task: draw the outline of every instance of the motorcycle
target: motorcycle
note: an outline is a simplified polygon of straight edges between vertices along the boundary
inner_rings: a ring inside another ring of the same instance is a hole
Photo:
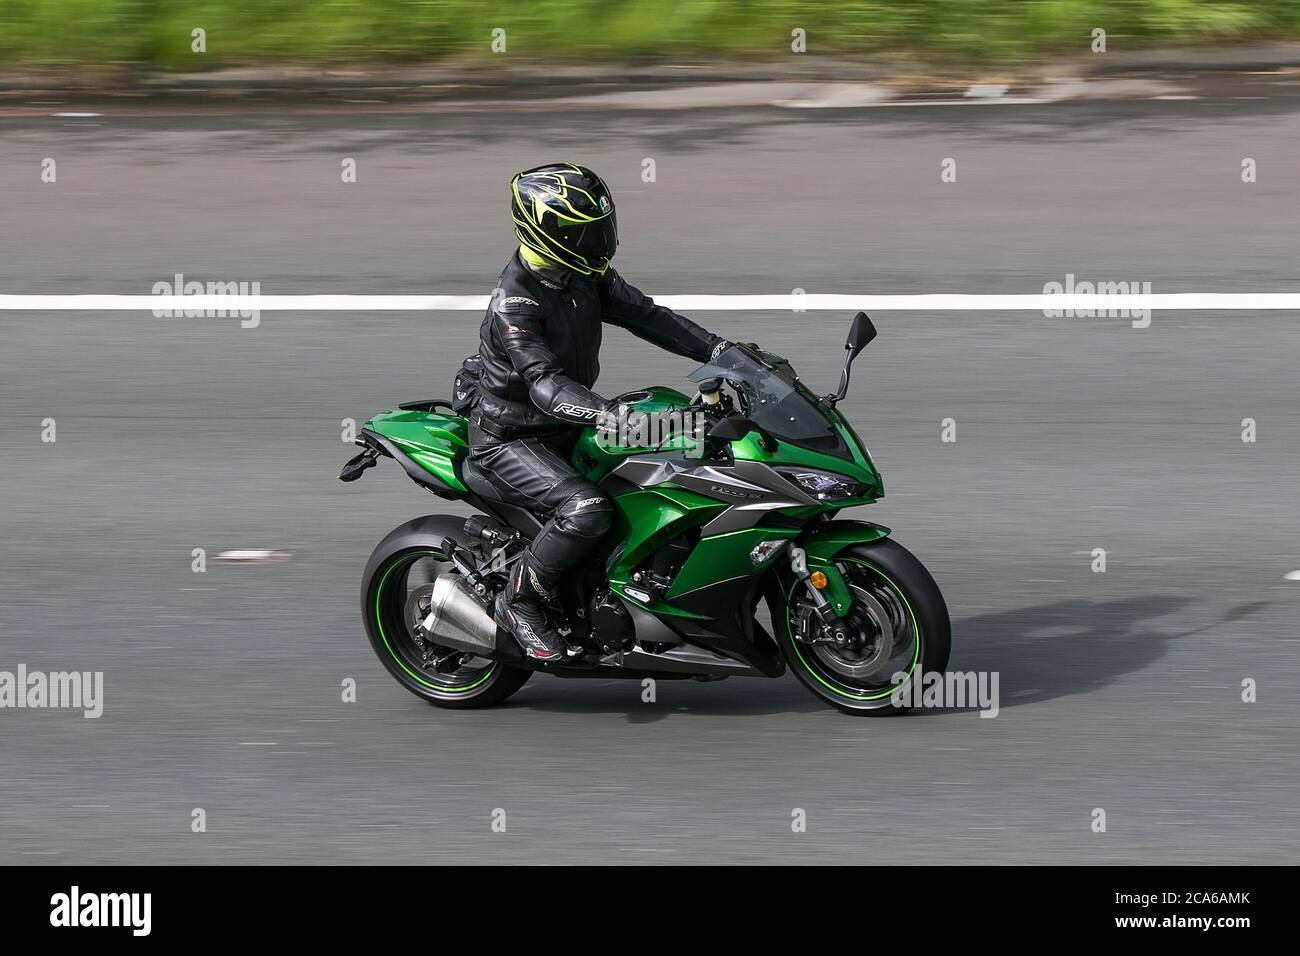
[[[392,530],[371,554],[362,579],[362,615],[370,643],[389,673],[407,690],[439,707],[472,708],[503,702],[539,671],[561,677],[716,680],[734,676],[780,678],[788,668],[815,696],[849,714],[884,715],[906,711],[910,683],[947,667],[951,626],[942,594],[926,568],[879,524],[836,517],[845,508],[872,503],[883,495],[882,480],[861,440],[836,406],[847,392],[852,362],[877,334],[869,318],[860,312],[851,325],[839,390],[819,397],[805,386],[785,359],[750,344],[732,344],[687,378],[698,386],[693,398],[662,385],[623,394],[616,401],[661,420],[690,416],[696,424],[653,442],[611,441],[608,428],[586,427],[573,445],[571,462],[614,501],[616,519],[584,565],[568,573],[548,614],[578,654],[561,661],[535,662],[493,620],[493,602],[542,520],[519,503],[494,498],[468,459],[468,422],[449,401],[409,402],[366,421],[356,440],[364,450],[345,465],[339,479],[353,482],[381,458],[393,459],[419,485],[439,498],[467,503],[477,512],[468,518],[440,513],[416,518]],[[771,633],[758,620],[759,602],[767,604]]]

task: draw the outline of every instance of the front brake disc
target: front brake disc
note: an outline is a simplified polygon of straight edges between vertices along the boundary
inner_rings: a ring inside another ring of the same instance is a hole
[[[855,607],[845,622],[855,626],[852,643],[843,646],[822,641],[814,644],[813,651],[823,663],[836,672],[845,676],[858,679],[872,675],[891,658],[894,648],[894,629],[891,617],[877,598],[866,590],[853,585]]]

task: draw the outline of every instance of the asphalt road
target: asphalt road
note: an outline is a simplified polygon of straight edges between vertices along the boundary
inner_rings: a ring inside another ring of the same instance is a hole
[[[104,671],[104,714],[0,709],[0,863],[450,862],[1281,863],[1296,860],[1300,662],[1297,514],[1297,317],[1285,313],[1157,313],[1147,330],[1120,319],[1048,319],[1031,313],[882,314],[845,406],[885,474],[887,497],[869,511],[930,566],[953,611],[955,669],[999,672],[1002,712],[993,720],[966,710],[862,721],[823,707],[793,679],[659,684],[656,704],[642,703],[638,683],[532,680],[506,707],[468,714],[431,709],[391,681],[366,646],[356,592],[367,553],[394,524],[441,507],[387,464],[344,486],[339,422],[447,391],[451,373],[475,341],[477,314],[271,314],[252,330],[231,319],[158,319],[138,314],[0,314],[0,669]],[[1040,292],[1049,280],[1149,280],[1154,291],[1296,291],[1298,100],[1265,99],[831,111],[738,110],[671,113],[250,116],[6,120],[0,128],[0,292],[145,292],[169,277],[261,282],[262,292],[487,292],[510,249],[505,186],[512,171],[555,157],[575,157],[606,172],[620,205],[622,272],[649,292]],[[848,315],[697,314],[713,330],[785,353],[809,381],[834,385]],[[610,330],[602,389],[681,383],[691,365]],[[283,563],[190,570],[192,548],[290,550]],[[340,183],[342,158],[358,160],[358,183]],[[57,160],[57,183],[40,183],[42,158]],[[1258,182],[1241,183],[1242,158],[1257,160]],[[940,442],[940,420],[957,420],[957,442]],[[1106,573],[1090,571],[1092,548],[1108,552]],[[939,182],[946,157],[957,160],[957,183]],[[807,811],[807,833],[791,832],[792,809]],[[1258,442],[1240,440],[1245,417],[1258,421]],[[1241,701],[1243,679],[1258,681],[1258,702]],[[42,419],[56,419],[57,442],[41,442]],[[1092,832],[1093,808],[1107,811],[1107,832]],[[507,811],[507,832],[491,832],[494,809]],[[206,833],[191,832],[193,809],[206,811]],[[357,681],[356,703],[340,700],[346,678]],[[657,181],[642,182],[643,159],[655,159]]]

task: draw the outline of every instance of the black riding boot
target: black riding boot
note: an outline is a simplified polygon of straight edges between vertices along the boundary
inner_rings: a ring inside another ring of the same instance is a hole
[[[561,661],[575,652],[549,622],[544,611],[544,601],[553,600],[554,590],[558,576],[547,572],[529,552],[525,552],[515,566],[508,585],[498,597],[495,608],[495,622],[513,635],[528,656],[540,661]]]

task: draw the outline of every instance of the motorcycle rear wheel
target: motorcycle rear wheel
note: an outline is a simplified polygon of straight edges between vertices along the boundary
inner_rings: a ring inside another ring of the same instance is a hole
[[[455,651],[432,643],[416,628],[413,614],[429,582],[451,566],[442,547],[443,535],[435,533],[442,529],[428,527],[433,516],[404,524],[389,535],[373,553],[366,570],[362,591],[363,619],[370,644],[389,674],[410,692],[436,706],[453,709],[466,709],[490,706],[503,701],[526,684],[532,672],[485,658],[449,659],[459,666],[443,671],[432,666],[438,659]],[[448,519],[448,534],[458,531],[465,519]]]

